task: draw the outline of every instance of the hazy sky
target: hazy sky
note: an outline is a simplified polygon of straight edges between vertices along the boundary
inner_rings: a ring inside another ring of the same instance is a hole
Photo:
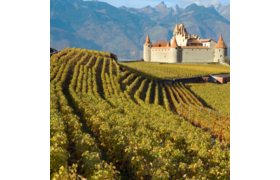
[[[106,2],[114,6],[118,7],[123,6],[137,8],[141,8],[146,6],[149,5],[152,7],[153,7],[159,4],[163,0],[98,0],[101,1]],[[218,2],[222,2],[220,3],[223,4],[229,2],[229,0],[164,0],[164,2],[167,6],[168,7],[174,7],[177,3],[181,8],[185,8],[188,5],[192,3],[202,4]]]

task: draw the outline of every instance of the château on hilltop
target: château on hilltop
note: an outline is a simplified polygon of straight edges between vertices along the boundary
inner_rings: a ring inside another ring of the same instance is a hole
[[[227,47],[223,41],[222,34],[217,43],[212,39],[202,39],[193,33],[193,35],[189,34],[182,23],[178,28],[178,24],[176,24],[175,29],[173,33],[173,37],[171,38],[170,42],[156,42],[153,46],[150,40],[148,35],[145,43],[143,46],[143,57],[144,61],[153,62],[179,63],[194,62],[222,62],[227,54]]]

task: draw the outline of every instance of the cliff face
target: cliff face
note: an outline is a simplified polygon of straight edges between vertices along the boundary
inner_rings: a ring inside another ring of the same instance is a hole
[[[93,1],[71,0],[51,0],[50,3],[50,31],[51,35],[50,46],[58,50],[68,47],[67,46],[80,48],[94,49],[113,53],[118,55],[118,57],[128,59],[141,59],[143,55],[143,44],[148,33],[152,43],[159,41],[169,41],[173,35],[173,32],[176,22],[183,22],[188,32],[192,34],[197,34],[202,38],[211,38],[218,42],[219,35],[222,33],[225,42],[228,47],[230,46],[230,40],[229,36],[230,22],[218,13],[216,9],[212,7],[197,6],[195,3],[184,9],[180,9],[177,5],[175,8],[169,8],[162,2],[155,7],[146,6],[140,9],[129,8],[123,7],[117,8],[105,2]]]

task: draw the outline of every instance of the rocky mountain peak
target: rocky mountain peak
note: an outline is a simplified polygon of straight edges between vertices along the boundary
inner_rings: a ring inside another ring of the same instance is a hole
[[[163,0],[162,2],[161,2],[156,6],[154,7],[157,8],[167,8],[165,3],[164,2]]]
[[[180,9],[177,3],[174,8],[175,11],[180,11]]]
[[[166,5],[166,3],[165,5],[163,1],[161,2],[156,6],[153,8],[158,12],[166,12],[167,8],[168,9]]]

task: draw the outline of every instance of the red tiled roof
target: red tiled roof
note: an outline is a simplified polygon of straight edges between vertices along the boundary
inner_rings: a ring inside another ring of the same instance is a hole
[[[178,46],[176,40],[175,36],[174,38],[173,36],[173,40],[171,46],[173,48],[179,47]]]
[[[170,47],[153,47],[150,49],[170,49]]]
[[[216,48],[227,48],[227,47],[224,42],[221,34],[218,42],[215,47]]]
[[[148,34],[146,40],[146,41],[144,45],[144,46],[149,45],[151,45],[150,40]]]
[[[155,47],[166,47],[168,43],[169,45],[169,42],[157,42],[152,46]]]
[[[181,49],[211,49],[207,46],[181,46]]]
[[[201,42],[195,38],[190,38],[190,41],[189,39],[188,43],[192,43],[201,44]]]
[[[202,39],[199,41],[204,42],[209,42],[213,39]]]
[[[177,23],[174,30],[174,34],[175,33],[179,32],[178,24]]]

